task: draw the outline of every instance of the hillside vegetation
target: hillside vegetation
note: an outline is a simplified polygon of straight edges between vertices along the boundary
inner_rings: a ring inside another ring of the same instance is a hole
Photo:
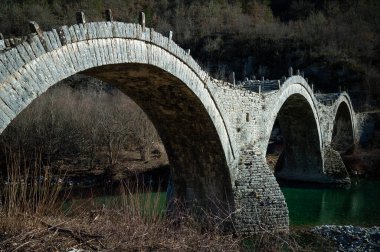
[[[144,112],[132,100],[117,89],[98,80],[81,75],[75,75],[55,85],[33,102],[12,121],[0,136],[0,183],[9,177],[7,169],[15,152],[27,163],[40,159],[44,167],[53,169],[55,174],[66,173],[66,180],[83,180],[82,176],[90,176],[102,180],[119,180],[134,175],[130,173],[140,172],[167,165],[166,153],[156,130]]]

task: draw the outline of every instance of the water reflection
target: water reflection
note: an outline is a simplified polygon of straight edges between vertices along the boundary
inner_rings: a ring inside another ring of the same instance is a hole
[[[363,225],[367,226],[380,225],[380,181],[362,181],[358,182],[354,182],[351,187],[347,189],[339,188],[296,188],[283,185],[282,190],[285,196],[288,205],[290,217],[290,223],[295,226],[300,225],[344,224]]]

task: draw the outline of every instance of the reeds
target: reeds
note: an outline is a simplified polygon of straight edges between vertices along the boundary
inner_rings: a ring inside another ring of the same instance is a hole
[[[49,166],[44,166],[42,163],[41,155],[37,153],[33,160],[28,160],[22,157],[21,151],[15,152],[9,151],[7,157],[6,178],[2,178],[2,182],[0,186],[1,197],[0,201],[1,213],[7,216],[13,216],[23,214],[50,214],[55,211],[60,207],[59,202],[59,197],[62,187],[63,177],[58,175],[53,176],[52,172]]]

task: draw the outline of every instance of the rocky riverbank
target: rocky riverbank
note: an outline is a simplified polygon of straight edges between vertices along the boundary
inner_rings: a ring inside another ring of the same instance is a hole
[[[326,225],[314,227],[311,231],[316,234],[320,235],[326,238],[335,242],[339,248],[338,252],[339,251],[348,251],[352,252],[361,251],[380,251],[380,227],[375,227],[367,228],[354,226],[350,225],[346,226]]]

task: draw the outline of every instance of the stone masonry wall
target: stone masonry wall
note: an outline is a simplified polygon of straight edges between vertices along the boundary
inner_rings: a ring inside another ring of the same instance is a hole
[[[249,146],[241,152],[238,168],[239,172],[234,185],[234,192],[236,212],[234,216],[236,223],[236,228],[242,233],[255,233],[266,232],[271,230],[284,231],[288,231],[289,223],[287,206],[283,195],[277,182],[266,163],[265,157],[259,149]]]
[[[251,142],[254,137],[260,133],[258,116],[262,108],[262,101],[257,93],[248,90],[244,90],[234,87],[230,84],[221,82],[215,80],[209,87],[214,99],[221,111],[225,119],[227,129],[233,142],[232,146],[236,146],[236,154],[234,166],[236,167],[239,156],[240,155],[241,147]],[[238,170],[234,168],[231,177],[233,181],[238,171]]]

